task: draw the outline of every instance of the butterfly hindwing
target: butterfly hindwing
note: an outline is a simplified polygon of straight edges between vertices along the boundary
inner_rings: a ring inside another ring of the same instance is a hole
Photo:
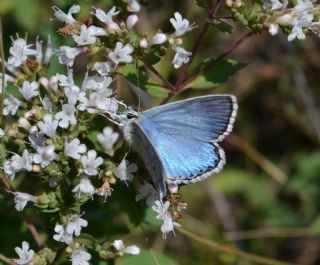
[[[141,116],[136,122],[137,127],[144,133],[149,143],[153,145],[154,153],[160,158],[158,159],[162,164],[162,173],[165,180],[176,184],[194,182],[198,181],[220,171],[225,163],[224,153],[217,143],[222,140],[225,136],[231,132],[236,113],[237,107],[236,98],[229,95],[212,95],[210,96],[198,97],[165,105],[143,112]],[[150,164],[154,163],[146,156],[146,163]]]

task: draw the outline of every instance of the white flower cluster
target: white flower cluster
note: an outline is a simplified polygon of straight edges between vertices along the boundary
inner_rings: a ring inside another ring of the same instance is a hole
[[[288,8],[288,1],[286,0],[282,2],[279,0],[271,0],[264,3],[264,8],[273,10],[275,13],[272,23],[269,24],[269,30],[270,34],[274,35],[278,33],[280,27],[287,27],[291,28],[291,32],[288,36],[288,41],[293,41],[291,40],[297,39],[301,40],[306,38],[306,32],[309,30],[314,33],[319,35],[320,31],[319,32],[320,21],[315,21],[314,10],[315,7],[312,1],[308,0],[298,0],[295,6],[291,8]]]

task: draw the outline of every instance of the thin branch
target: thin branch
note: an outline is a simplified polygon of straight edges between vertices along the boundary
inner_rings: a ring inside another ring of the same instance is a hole
[[[0,98],[0,124],[1,126],[3,115],[3,106],[5,87],[5,64],[4,47],[3,38],[2,21],[0,16],[0,52],[1,62],[2,70],[1,68],[2,76],[2,84]]]
[[[275,180],[282,185],[286,183],[288,176],[282,170],[269,160],[262,154],[259,152],[251,145],[246,141],[240,137],[234,134],[230,134],[226,140],[226,141],[237,148],[242,152],[245,154],[262,168]]]
[[[23,212],[19,214],[26,223],[29,230],[33,237],[39,248],[43,247],[44,245],[42,241],[39,233],[36,228],[32,223],[28,217]],[[0,174],[0,178],[4,185],[6,189],[10,192],[14,192],[14,190],[12,186],[6,178],[1,175]]]
[[[249,260],[257,262],[261,264],[270,265],[294,265],[294,263],[290,263],[277,260],[265,257],[247,252],[236,249],[227,245],[222,244],[215,242],[215,241],[204,238],[192,232],[179,227],[177,230],[188,237],[197,241],[212,248],[222,252],[232,254],[243,258]]]
[[[273,238],[281,238],[304,237],[320,237],[319,233],[313,229],[308,227],[306,228],[266,228],[250,230],[240,231],[233,231],[225,233],[225,236],[227,240],[237,240],[250,239]]]
[[[175,86],[168,81],[165,77],[161,75],[162,74],[158,72],[153,66],[149,65],[145,62],[144,63],[144,64],[149,71],[150,71],[162,81],[164,86],[172,91],[175,91],[176,90]]]
[[[0,260],[6,263],[7,264],[13,265],[17,265],[18,264],[14,262],[14,261],[0,253]]]
[[[197,73],[192,76],[188,79],[183,82],[180,86],[181,88],[185,88],[188,84],[195,80],[197,77],[201,75],[208,70],[214,65],[218,62],[224,58],[236,49],[241,43],[249,37],[253,35],[253,33],[251,32],[249,32],[243,36],[236,41],[232,46],[216,58],[210,60],[210,62],[202,69]]]
[[[219,8],[221,3],[221,0],[217,0],[216,4],[209,10],[208,18],[204,25],[203,25],[198,38],[191,52],[191,56],[188,62],[184,65],[182,70],[180,74],[176,83],[176,89],[179,91],[180,84],[183,82],[186,77],[188,71],[190,66],[193,61],[198,50],[207,31],[210,24],[209,25],[209,20],[215,19],[214,18]]]

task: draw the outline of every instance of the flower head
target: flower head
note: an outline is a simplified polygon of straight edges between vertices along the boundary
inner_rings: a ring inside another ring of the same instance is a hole
[[[48,166],[51,162],[57,159],[57,156],[55,152],[54,151],[55,148],[54,145],[47,145],[49,146],[37,148],[37,154],[34,154],[33,156],[33,160],[36,164],[40,164],[42,168],[44,168]]]
[[[38,90],[39,84],[35,81],[30,82],[28,81],[24,81],[22,87],[18,89],[22,95],[27,101],[31,100],[31,99],[39,94]]]
[[[58,125],[58,121],[53,118],[51,114],[47,114],[43,117],[43,121],[38,122],[37,126],[39,127],[41,133],[46,135],[49,137],[55,136]]]
[[[96,41],[96,36],[103,36],[107,35],[106,31],[103,29],[92,25],[92,26],[87,27],[87,26],[83,24],[80,29],[80,35],[73,35],[73,38],[74,40],[79,46],[86,45],[94,44]]]
[[[23,241],[22,244],[22,248],[18,247],[15,248],[15,251],[19,257],[19,259],[14,259],[13,261],[18,264],[21,265],[26,265],[30,262],[31,262],[34,256],[35,252],[31,249],[29,249],[29,243],[25,241]]]
[[[154,206],[154,202],[159,198],[159,196],[157,192],[151,184],[147,182],[145,182],[139,189],[135,199],[138,201],[143,199],[146,198],[146,202],[147,206],[152,207],[153,204]]]
[[[71,259],[72,265],[89,265],[89,262],[87,262],[91,259],[91,255],[87,252],[80,250],[74,250],[71,255]]]
[[[76,109],[74,105],[68,104],[64,104],[62,107],[63,110],[59,112],[55,115],[55,117],[59,122],[59,126],[62,128],[68,128],[72,123],[72,125],[76,124],[77,121],[75,115]]]
[[[174,18],[170,18],[170,21],[171,23],[175,29],[174,37],[178,37],[183,35],[187,32],[192,30],[196,27],[195,23],[190,24],[188,20],[187,19],[183,19],[180,13],[179,12],[175,12],[174,14]]]
[[[80,182],[77,186],[73,187],[75,188],[71,191],[77,194],[75,195],[79,198],[83,196],[82,195],[86,194],[91,196],[95,193],[95,189],[93,185],[91,183],[88,177],[82,177]]]
[[[8,160],[4,163],[4,170],[8,177],[12,179],[14,178],[15,174],[23,170],[31,171],[32,169],[33,155],[28,152],[28,150],[24,150],[22,156],[20,156],[17,154],[14,155]]]
[[[180,47],[176,47],[173,49],[177,52],[176,53],[174,57],[172,62],[174,66],[174,68],[178,69],[179,68],[184,64],[189,62],[189,59],[192,54],[192,53],[187,51],[184,49]]]
[[[106,151],[112,151],[114,143],[116,142],[119,137],[119,133],[113,131],[112,127],[105,127],[103,130],[103,134],[98,134],[97,137],[97,141],[103,146]]]
[[[52,7],[52,8],[54,11],[54,16],[61,21],[65,22],[67,24],[72,24],[77,21],[73,18],[72,14],[78,13],[80,10],[80,6],[78,5],[72,5],[69,10],[68,13],[64,13],[62,10],[55,6]]]
[[[16,98],[10,94],[9,98],[4,99],[4,102],[3,115],[6,115],[4,116],[11,114],[11,115],[15,115],[18,109],[21,104],[21,101]]]
[[[62,225],[58,224],[57,223],[54,229],[54,231],[57,233],[53,235],[53,239],[57,241],[65,243],[69,245],[73,243],[73,236],[71,234],[67,233],[65,229]]]
[[[80,144],[80,140],[77,138],[68,143],[66,140],[64,147],[64,154],[67,156],[71,157],[75,159],[80,159],[81,155],[79,155],[85,153],[87,149],[85,145],[86,144]]]
[[[124,254],[139,255],[140,253],[140,248],[135,245],[133,245],[126,247],[122,240],[115,240],[112,244],[112,245],[117,251],[120,256],[123,256]]]
[[[37,54],[37,51],[29,48],[31,45],[27,45],[26,39],[23,39],[18,37],[17,39],[12,41],[13,42],[12,45],[9,50],[10,54],[10,56],[8,59],[8,65],[15,67],[18,67],[25,63],[29,55],[34,56]]]
[[[108,56],[111,61],[115,64],[117,65],[120,63],[131,63],[133,59],[131,55],[129,55],[133,52],[133,48],[130,44],[126,44],[124,47],[123,44],[121,42],[117,42],[114,51],[110,52]]]
[[[128,160],[124,159],[123,159],[119,165],[115,173],[116,177],[117,177],[121,180],[126,182],[127,181],[132,181],[134,177],[132,173],[136,172],[138,168],[136,164],[132,163],[131,165]]]
[[[36,203],[37,201],[37,197],[29,194],[27,193],[17,192],[13,192],[14,198],[15,207],[17,211],[23,211],[23,210],[29,201]]]
[[[82,51],[82,49],[80,48],[75,48],[67,46],[62,46],[57,50],[57,54],[59,57],[59,62],[62,64],[64,64],[70,67],[72,67],[74,63],[75,57],[79,55]]]
[[[90,176],[93,176],[98,174],[97,168],[103,163],[103,159],[101,157],[97,157],[97,154],[95,150],[91,150],[87,152],[87,155],[81,157],[81,162],[85,173]]]
[[[70,217],[67,225],[66,226],[66,232],[71,235],[79,236],[81,232],[82,227],[87,227],[88,223],[85,219],[81,218],[81,216],[76,214]]]

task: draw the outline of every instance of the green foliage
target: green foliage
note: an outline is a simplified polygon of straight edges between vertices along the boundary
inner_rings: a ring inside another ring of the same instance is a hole
[[[127,256],[123,258],[116,263],[116,265],[131,265],[154,264],[173,265],[177,265],[177,263],[167,256],[159,252],[156,252],[151,250],[147,251],[148,250],[143,250],[140,255],[136,256]]]
[[[168,96],[169,91],[162,86],[158,84],[154,83],[154,82],[146,72],[141,70],[141,69],[137,70],[136,66],[132,64],[128,65],[127,65],[120,67],[119,72],[121,74],[129,81],[134,85],[137,85],[137,74],[139,79],[140,88],[145,91],[152,96],[158,98],[164,98]]]
[[[245,66],[245,64],[229,59],[225,59],[219,61],[212,66],[208,68],[209,63],[210,65],[211,60],[206,60],[198,65],[194,72],[198,72],[200,70],[204,70],[204,73],[197,77],[197,78],[187,85],[188,88],[199,89],[203,89],[212,88],[222,84],[228,81],[231,77]]]

